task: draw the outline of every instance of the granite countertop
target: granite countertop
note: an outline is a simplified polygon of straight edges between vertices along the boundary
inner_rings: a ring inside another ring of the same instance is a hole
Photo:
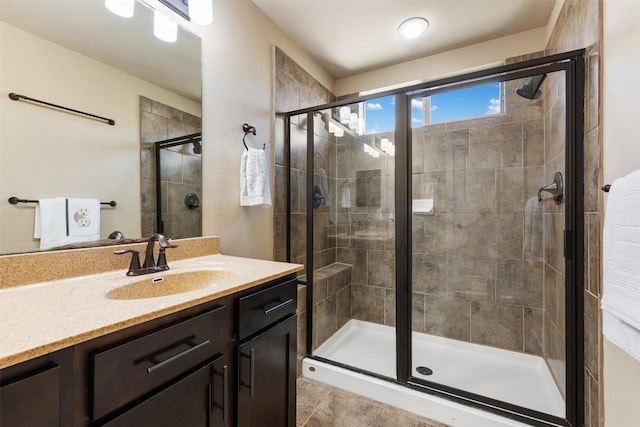
[[[0,289],[0,369],[150,320],[229,295],[303,269],[302,265],[252,259],[216,254],[169,262],[171,269],[165,272],[127,278],[124,270],[82,276],[73,278]],[[205,287],[187,292],[158,297],[128,300],[109,299],[105,295],[111,289],[145,279],[150,280],[154,277],[202,269],[230,271],[234,274],[223,275],[219,281]]]

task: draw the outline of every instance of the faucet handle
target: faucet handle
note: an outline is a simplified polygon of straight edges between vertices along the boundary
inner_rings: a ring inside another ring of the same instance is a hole
[[[132,254],[132,256],[129,268],[126,274],[127,276],[131,276],[136,275],[139,270],[141,269],[140,265],[139,256],[139,251],[131,249],[127,249],[125,250],[120,250],[114,251],[114,254],[119,255],[130,253]]]
[[[169,237],[168,239],[165,235],[158,233],[156,233],[151,237],[153,240],[154,236],[157,240],[161,249],[164,248],[174,248],[178,247],[178,245],[169,243]]]

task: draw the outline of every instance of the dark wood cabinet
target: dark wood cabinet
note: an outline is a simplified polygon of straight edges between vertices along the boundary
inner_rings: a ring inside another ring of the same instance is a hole
[[[229,327],[232,321],[229,310],[222,305],[207,312],[179,322],[96,353],[91,357],[92,373],[92,419],[97,420],[162,387],[192,369],[210,359],[224,353]]]
[[[0,427],[53,427],[57,426],[66,427],[72,426],[73,376],[73,348],[67,348],[0,370]]]
[[[130,427],[134,426],[157,427],[181,426],[198,427],[222,427],[226,425],[226,412],[228,405],[228,399],[225,392],[227,364],[225,356],[221,357],[189,374],[121,415],[102,425],[106,427]],[[222,392],[216,397],[216,391]]]
[[[296,315],[291,316],[242,344],[238,348],[239,385],[238,390],[238,427],[262,427],[266,426],[281,427],[295,427],[296,336]]]
[[[237,423],[239,427],[295,427],[295,392],[297,340],[296,313],[297,281],[291,280],[240,298],[238,304],[238,332],[240,341],[236,357],[238,369],[237,398]]]
[[[229,332],[232,322],[231,312],[224,304],[208,311],[97,352],[91,357],[92,375],[91,399],[93,425],[115,427],[154,426],[227,427],[229,408],[229,377],[226,353],[228,340],[232,338]]]
[[[0,386],[0,426],[13,427],[56,427],[61,425],[60,402],[60,368],[57,364],[29,374],[28,375],[7,383]]]
[[[296,315],[297,282],[291,275],[230,295],[83,342],[59,351],[0,370],[0,427],[140,427],[233,427],[295,427]]]

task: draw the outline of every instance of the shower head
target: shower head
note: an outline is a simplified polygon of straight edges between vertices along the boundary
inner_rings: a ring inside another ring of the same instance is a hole
[[[542,93],[539,89],[541,85],[546,77],[546,74],[538,74],[540,75],[531,76],[524,85],[519,86],[516,90],[516,93],[521,96],[528,99],[539,99]]]
[[[196,154],[201,154],[202,150],[201,141],[194,140],[193,143],[193,153]]]

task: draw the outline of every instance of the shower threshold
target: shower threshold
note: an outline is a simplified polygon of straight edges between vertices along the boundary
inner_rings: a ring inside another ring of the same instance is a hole
[[[540,357],[414,332],[413,337],[412,376],[564,418],[565,403],[543,359]],[[526,425],[505,418],[389,382],[311,359],[304,359],[303,372],[305,376],[345,389],[456,427],[505,426],[517,426]],[[352,319],[316,350],[313,355],[390,378],[395,378],[395,328],[358,320]]]

